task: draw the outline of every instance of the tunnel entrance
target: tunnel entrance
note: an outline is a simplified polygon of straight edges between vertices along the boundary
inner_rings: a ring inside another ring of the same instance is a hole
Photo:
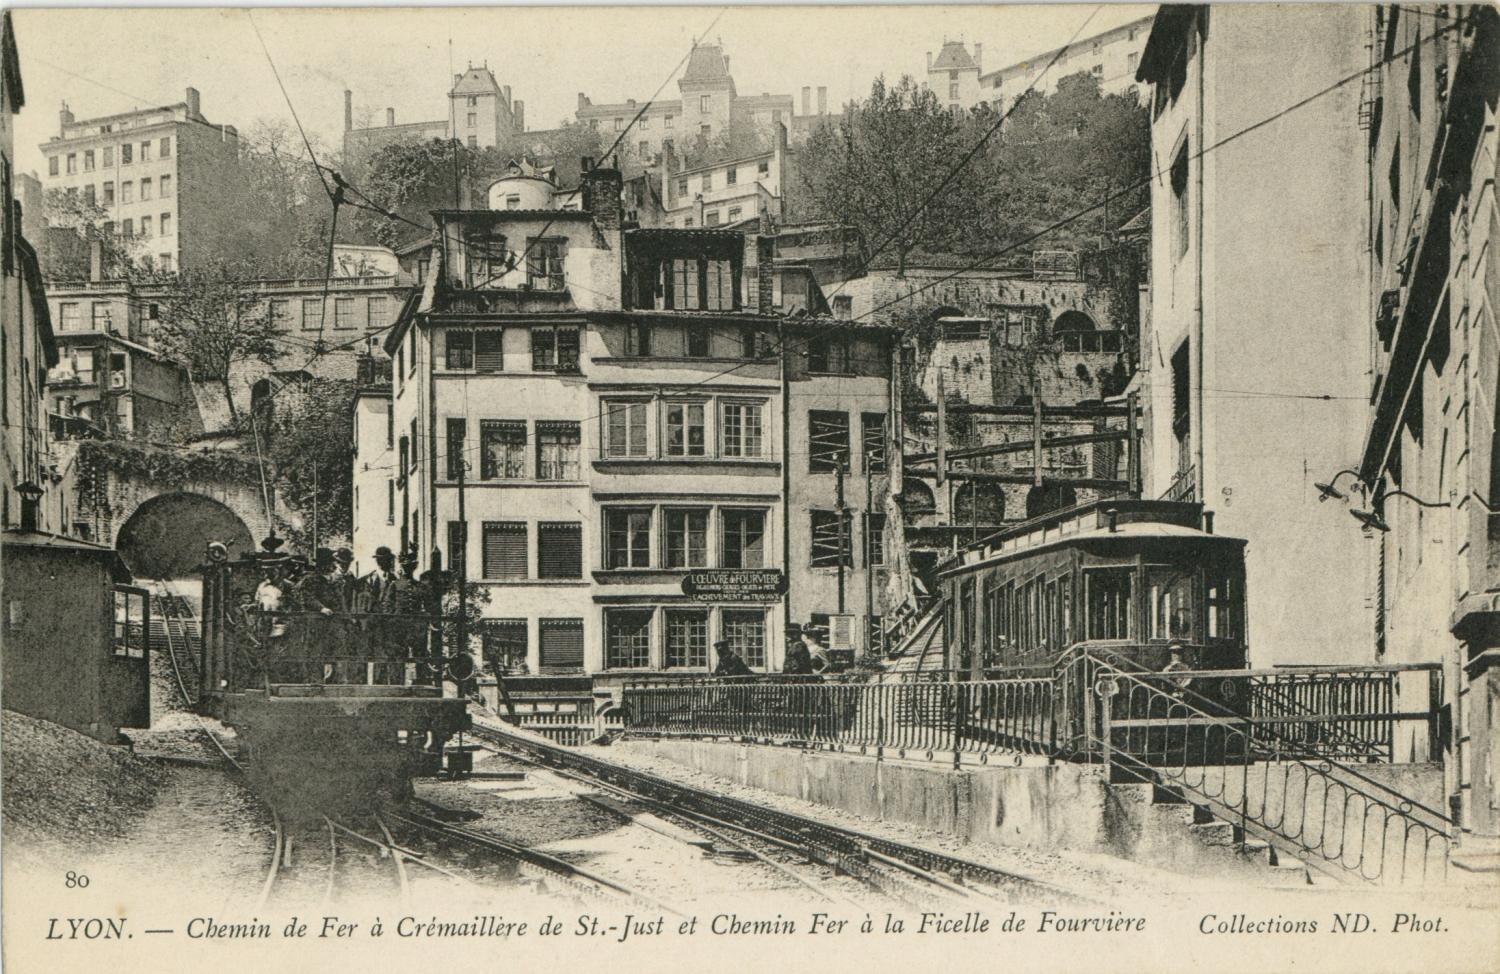
[[[173,493],[152,498],[141,504],[120,529],[116,543],[117,551],[137,578],[179,578],[196,576],[203,561],[206,545],[214,540],[228,545],[233,556],[253,551],[255,546],[250,531],[242,519],[223,503],[201,495],[189,493]]]

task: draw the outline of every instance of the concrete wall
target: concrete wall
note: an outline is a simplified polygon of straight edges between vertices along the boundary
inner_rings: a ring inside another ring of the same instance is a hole
[[[1148,493],[1159,496],[1171,489],[1178,467],[1173,429],[1172,355],[1187,342],[1190,369],[1191,460],[1195,496],[1216,512],[1220,533],[1247,538],[1249,644],[1252,664],[1371,661],[1364,563],[1367,545],[1345,512],[1318,502],[1317,482],[1352,464],[1359,453],[1365,396],[1364,260],[1360,240],[1365,218],[1364,183],[1350,174],[1347,160],[1361,158],[1357,86],[1345,86],[1264,128],[1198,157],[1197,152],[1267,117],[1269,107],[1290,104],[1366,66],[1362,11],[1354,8],[1251,6],[1213,9],[1204,47],[1194,40],[1185,84],[1152,123],[1153,158],[1164,171],[1187,146],[1187,247],[1179,252],[1170,179],[1152,182],[1152,337],[1141,353],[1150,401],[1146,471]],[[1298,179],[1280,178],[1288,159],[1297,159]]]

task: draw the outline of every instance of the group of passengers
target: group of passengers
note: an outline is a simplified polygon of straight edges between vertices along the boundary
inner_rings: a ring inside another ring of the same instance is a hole
[[[352,573],[353,554],[348,548],[318,548],[313,565],[297,574],[298,563],[283,558],[266,560],[254,597],[257,628],[267,656],[272,681],[397,684],[406,682],[408,660],[428,656],[438,591],[426,575],[419,575],[416,553],[404,554],[398,574],[395,554],[384,545],[375,551],[376,568],[361,577]]]

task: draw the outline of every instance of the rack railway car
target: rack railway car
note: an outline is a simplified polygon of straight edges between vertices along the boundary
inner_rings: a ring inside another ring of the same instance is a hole
[[[312,569],[302,560],[277,551],[279,539],[267,539],[262,550],[230,562],[215,545],[202,572],[202,636],[199,655],[199,709],[235,729],[253,787],[283,814],[297,820],[409,797],[412,777],[438,771],[446,741],[471,725],[464,698],[444,695],[444,677],[461,679],[472,662],[461,654],[444,654],[445,620],[439,611],[445,578],[438,570],[428,574],[419,611],[395,612],[308,609],[267,599],[267,583],[282,593],[294,590],[292,579]]]
[[[1040,517],[999,532],[964,552],[938,574],[946,603],[947,665],[974,674],[1053,665],[1063,653],[1081,644],[1144,670],[1163,670],[1176,652],[1184,670],[1242,669],[1246,664],[1244,540],[1212,533],[1212,515],[1197,504],[1108,498]]]

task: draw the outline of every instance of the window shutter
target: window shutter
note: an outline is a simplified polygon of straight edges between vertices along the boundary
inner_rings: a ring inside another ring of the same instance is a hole
[[[582,577],[582,557],[581,524],[568,522],[538,524],[539,540],[538,549],[540,578],[564,578],[573,579]]]
[[[482,329],[475,332],[475,367],[478,371],[491,372],[503,371],[502,331],[498,329]]]
[[[483,554],[484,578],[525,578],[528,573],[527,526],[521,522],[488,522],[484,525]]]
[[[583,621],[579,619],[554,619],[540,618],[539,670],[543,673],[578,672],[583,669],[584,649]]]

